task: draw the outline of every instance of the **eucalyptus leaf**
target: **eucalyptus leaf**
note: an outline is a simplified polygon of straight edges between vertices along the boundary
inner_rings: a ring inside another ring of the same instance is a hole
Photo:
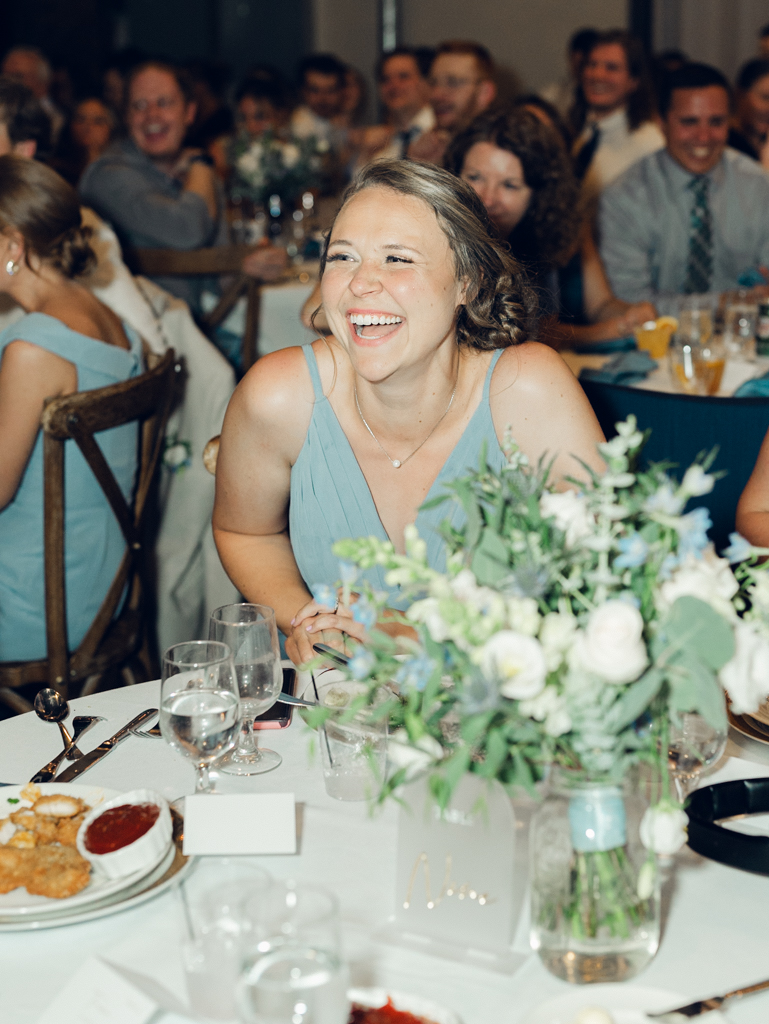
[[[670,707],[680,712],[698,712],[714,729],[725,730],[727,725],[725,707],[725,695],[717,679],[711,670],[691,650],[683,650],[677,654],[671,666],[672,670],[668,676],[670,687]]]
[[[620,698],[616,702],[609,715],[610,728],[614,731],[619,732],[642,715],[659,691],[664,679],[663,673],[656,669],[650,669],[636,682],[629,686]]]
[[[707,603],[691,596],[682,596],[675,601],[662,623],[662,630],[671,644],[688,648],[713,671],[717,671],[733,657],[735,649],[732,629],[728,622]]]
[[[479,582],[483,585],[492,586],[501,582],[509,574],[508,555],[508,549],[495,531],[490,527],[486,527],[482,533],[480,543],[474,553],[471,564],[471,568]]]

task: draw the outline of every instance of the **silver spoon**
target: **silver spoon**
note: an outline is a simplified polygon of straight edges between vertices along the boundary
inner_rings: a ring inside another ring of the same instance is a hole
[[[82,756],[82,752],[76,747],[70,734],[63,723],[69,714],[69,704],[54,688],[44,688],[37,693],[33,704],[35,712],[40,719],[47,722],[55,722],[59,727],[68,759],[76,759]]]

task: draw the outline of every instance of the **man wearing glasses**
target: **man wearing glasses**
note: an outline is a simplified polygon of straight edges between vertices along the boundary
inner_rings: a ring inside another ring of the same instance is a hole
[[[436,117],[436,128],[422,135],[410,146],[408,154],[411,158],[440,165],[447,147],[453,135],[464,128],[477,116],[489,108],[496,98],[497,88],[494,79],[494,65],[489,51],[479,43],[458,40],[446,42],[438,46],[430,74],[430,101]]]

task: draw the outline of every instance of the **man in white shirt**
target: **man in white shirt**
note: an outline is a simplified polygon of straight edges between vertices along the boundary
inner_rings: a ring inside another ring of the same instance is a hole
[[[436,124],[433,110],[429,102],[430,89],[428,77],[434,51],[424,48],[399,47],[382,57],[378,70],[379,94],[387,113],[387,124],[371,126],[365,130],[358,162],[359,167],[374,159],[401,159],[407,155],[410,145],[424,133],[432,131]]]
[[[339,142],[334,121],[341,114],[343,106],[346,69],[343,63],[331,54],[313,54],[303,60],[299,69],[299,81],[302,103],[293,112],[290,125],[292,135],[298,138],[314,137],[325,140],[333,147]]]
[[[583,181],[583,194],[587,200],[595,200],[604,188],[640,159],[664,147],[665,139],[654,118],[653,92],[640,41],[623,30],[613,30],[599,35],[589,52],[583,69],[573,116],[577,128],[582,129],[574,148],[575,171]]]

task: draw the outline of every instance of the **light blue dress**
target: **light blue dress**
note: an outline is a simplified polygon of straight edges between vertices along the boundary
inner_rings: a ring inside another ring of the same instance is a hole
[[[324,396],[313,345],[303,346],[314,390],[315,402],[306,440],[291,472],[290,489],[289,530],[293,553],[301,574],[308,587],[320,583],[335,584],[339,578],[339,562],[331,547],[340,539],[373,536],[382,540],[388,539],[365,478],[330,403]],[[479,404],[459,441],[445,462],[428,493],[426,501],[445,493],[444,485],[477,467],[482,444],[486,442],[488,463],[497,471],[506,462],[494,428],[489,402],[489,390],[493,371],[503,350],[497,350],[492,357]],[[464,523],[464,512],[456,502],[449,501],[439,506],[418,512],[416,527],[427,545],[427,555],[430,566],[439,571],[445,570],[445,544],[437,529],[447,518],[456,529]],[[364,574],[376,589],[390,592],[389,606],[402,608],[408,603],[402,594],[385,585],[383,569],[377,567]]]
[[[19,487],[12,501],[0,513],[0,661],[31,660],[46,657],[43,515],[43,438],[40,430]],[[65,564],[68,641],[71,651],[81,642],[109,588],[125,550],[123,534],[100,487],[73,439],[65,442]],[[30,313],[0,333],[0,359],[7,344],[17,339],[31,342],[75,364],[78,376],[77,391],[98,389],[136,376],[143,370],[140,336],[124,323],[131,351],[103,343],[71,330],[60,321],[43,313]],[[131,423],[95,436],[127,501],[131,496],[137,466],[138,444],[137,424]]]

